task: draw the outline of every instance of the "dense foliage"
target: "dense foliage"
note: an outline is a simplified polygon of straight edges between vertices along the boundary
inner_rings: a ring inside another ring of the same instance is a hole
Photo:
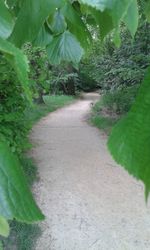
[[[0,77],[0,97],[1,103],[0,107],[1,111],[0,118],[0,133],[4,135],[7,140],[7,144],[11,147],[11,151],[20,154],[24,149],[27,145],[25,142],[25,140],[27,133],[27,123],[26,125],[24,119],[24,115],[23,113],[29,102],[27,99],[22,86],[19,82],[14,71],[10,65],[8,65],[8,64],[4,57],[1,54],[0,70],[1,68]]]
[[[129,33],[122,26],[121,33],[121,37],[122,43],[120,47],[116,48],[112,40],[112,36],[109,36],[102,45],[99,41],[96,41],[94,45],[85,58],[81,64],[80,70],[83,76],[88,79],[89,85],[101,88],[101,93],[111,93],[116,91],[120,91],[136,85],[137,87],[142,82],[146,69],[150,62],[150,34],[149,30],[150,26],[146,21],[141,20],[139,27],[134,40],[133,41]]]

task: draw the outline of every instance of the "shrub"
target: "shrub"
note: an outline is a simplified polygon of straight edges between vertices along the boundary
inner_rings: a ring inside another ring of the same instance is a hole
[[[2,68],[2,71],[0,73],[0,112],[1,110],[0,119],[0,133],[4,135],[7,140],[8,145],[11,147],[12,152],[16,152],[20,156],[21,152],[25,150],[29,145],[28,141],[26,140],[28,131],[28,124],[25,122],[24,117],[24,111],[29,103],[23,91],[22,85],[20,84],[16,78],[16,76],[13,69],[9,66],[2,56],[1,57],[0,68]]]
[[[137,84],[136,86],[128,87],[121,89],[122,88],[114,90],[113,90],[103,95],[102,99],[102,103],[103,107],[105,107],[111,111],[117,114],[121,115],[129,111],[130,107],[131,107],[135,100],[135,97],[137,93],[139,87]]]

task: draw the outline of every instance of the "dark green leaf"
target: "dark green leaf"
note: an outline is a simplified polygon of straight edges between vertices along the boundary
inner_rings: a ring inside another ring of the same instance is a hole
[[[26,222],[30,223],[38,220],[42,220],[44,217],[33,199],[31,192],[30,192],[25,179],[22,169],[18,160],[13,154],[10,150],[6,143],[2,140],[0,143],[0,214],[4,217],[11,220],[14,218],[18,220],[19,221]]]
[[[129,173],[136,177],[137,179],[141,180],[145,184],[146,192],[146,198],[150,190],[150,111],[150,69],[149,69],[146,77],[141,87],[136,99],[135,103],[127,115],[127,116],[122,119],[114,128],[108,142],[108,146],[112,155],[116,161],[127,169]]]
[[[76,63],[74,64],[79,63],[83,54],[83,50],[80,45],[78,41],[76,39],[69,31],[65,31],[64,33],[60,35],[53,38],[52,42],[48,45],[47,50],[48,56],[51,64],[58,64],[62,61],[66,61]]]

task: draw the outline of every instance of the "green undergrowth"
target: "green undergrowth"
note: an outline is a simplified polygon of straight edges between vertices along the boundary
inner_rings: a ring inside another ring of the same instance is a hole
[[[109,91],[102,95],[100,99],[94,106],[92,110],[91,123],[95,126],[101,129],[105,130],[105,132],[109,133],[114,125],[116,124],[118,120],[128,112],[135,101],[135,97],[138,91],[139,87],[139,85],[135,86],[132,86],[124,88],[116,89]]]
[[[29,224],[21,223],[16,221],[12,221],[10,225],[11,229],[9,237],[5,239],[2,239],[3,245],[4,250],[33,250],[35,245],[36,240],[37,240],[41,233],[40,227],[36,224]],[[35,104],[25,110],[24,115],[24,123],[29,125],[28,126],[28,135],[30,131],[30,130],[36,122],[49,113],[55,111],[55,110],[73,102],[74,98],[70,96],[66,96],[62,95],[60,96],[46,96],[43,98],[44,102],[43,104]],[[21,154],[20,159],[27,180],[30,187],[32,187],[32,184],[39,179],[37,171],[37,168],[33,160],[26,155],[28,154]],[[25,137],[25,142],[23,143],[28,144],[27,149],[31,148],[32,147]]]
[[[103,98],[101,98],[94,106],[92,110],[91,119],[90,117],[91,124],[98,128],[103,130],[108,134],[109,134],[112,128],[116,123],[119,119],[119,116],[114,113],[111,111],[104,105]]]
[[[116,120],[106,117],[100,116],[95,115],[95,117],[94,115],[91,119],[92,124],[96,126],[97,128],[105,130],[106,132],[110,132],[110,131],[112,127],[116,122]]]

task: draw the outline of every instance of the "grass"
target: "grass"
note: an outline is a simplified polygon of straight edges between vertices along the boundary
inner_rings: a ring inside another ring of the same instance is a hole
[[[116,89],[112,91],[110,91],[104,94],[101,98],[94,106],[92,111],[91,122],[92,124],[100,129],[102,129],[109,133],[114,125],[115,125],[117,121],[129,111],[135,100],[135,97],[138,91],[139,87],[139,84],[135,86],[126,87],[121,89]]]
[[[2,239],[3,245],[4,250],[33,250],[35,245],[36,241],[41,234],[41,232],[40,227],[36,224],[29,224],[21,223],[16,221],[12,221],[10,224],[11,230],[9,237],[5,239]],[[70,96],[66,96],[62,95],[60,96],[46,96],[42,99],[44,99],[44,103],[42,104],[36,104],[31,107],[27,108],[25,112],[25,121],[28,125],[29,129],[31,129],[34,124],[40,119],[45,116],[49,113],[55,110],[73,102],[74,98]],[[35,164],[34,163],[33,159],[29,158],[25,155],[21,157],[21,160],[22,166],[27,179],[27,181],[30,187],[31,187],[33,183],[37,180],[38,180],[37,168]]]
[[[107,109],[104,106],[102,99],[96,103],[93,108],[92,111],[91,119],[90,120],[92,124],[93,125],[98,128],[103,130],[108,134],[109,134],[112,128],[116,123],[118,121],[118,117],[113,114],[114,113],[109,113]]]
[[[54,96],[44,96],[43,99],[46,106],[47,104],[47,107],[51,108],[51,112],[52,111],[61,107],[62,107],[67,104],[71,103],[73,101],[73,97],[72,96],[58,95],[59,96],[55,95],[56,96],[52,95]]]
[[[92,124],[96,126],[97,128],[105,130],[110,130],[112,127],[116,122],[114,119],[110,118],[106,117],[108,118],[98,115],[91,118],[91,120]]]

